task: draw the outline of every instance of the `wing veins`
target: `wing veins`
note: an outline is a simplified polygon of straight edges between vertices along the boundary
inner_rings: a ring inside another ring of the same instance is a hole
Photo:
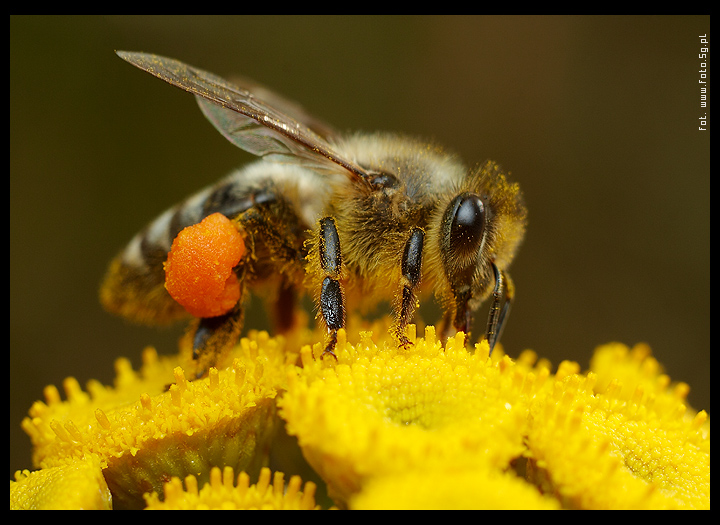
[[[368,174],[359,166],[336,152],[325,139],[297,120],[281,112],[254,96],[250,91],[234,85],[216,75],[188,65],[174,59],[149,54],[117,51],[118,56],[135,66],[177,87],[194,94],[227,111],[242,115],[251,120],[246,124],[241,124],[238,133],[244,133],[255,125],[262,126],[281,136],[274,138],[280,143],[287,147],[291,154],[305,158],[321,157],[346,170],[354,181],[369,185]],[[215,121],[211,120],[224,136],[240,147],[244,146],[227,136],[235,131],[226,127],[221,128]],[[301,146],[309,154],[304,156],[300,150],[294,148],[280,137],[284,137]],[[283,155],[288,156],[287,152],[269,151],[261,156]],[[237,121],[238,119],[225,118],[229,121]]]

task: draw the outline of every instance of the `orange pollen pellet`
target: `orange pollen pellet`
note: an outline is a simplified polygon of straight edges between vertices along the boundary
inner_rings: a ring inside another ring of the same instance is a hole
[[[219,212],[207,217],[199,223],[183,229],[174,240],[164,267],[166,275],[165,286],[170,295],[191,314],[196,317],[213,317],[225,314],[235,306],[241,297],[241,285],[233,269],[240,261],[246,251],[244,239],[233,222]]]

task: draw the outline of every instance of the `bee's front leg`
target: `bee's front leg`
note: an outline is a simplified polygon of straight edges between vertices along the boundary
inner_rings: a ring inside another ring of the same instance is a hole
[[[417,299],[415,293],[420,282],[425,231],[417,227],[412,229],[405,246],[401,262],[402,277],[400,294],[396,303],[396,314],[394,332],[401,346],[406,346],[411,344],[406,334],[406,327],[411,321],[416,307]]]
[[[490,355],[499,339],[514,297],[514,285],[508,274],[504,271],[498,269],[495,263],[491,263],[494,279],[494,286],[486,331],[484,337],[488,342]],[[455,292],[455,313],[453,323],[455,330],[465,332],[466,336],[469,334],[472,324],[471,294],[469,290],[464,293]]]
[[[345,326],[345,315],[344,296],[342,286],[339,280],[341,275],[342,259],[340,243],[335,221],[332,217],[324,217],[319,222],[319,250],[320,264],[325,276],[321,285],[319,305],[322,317],[328,330],[329,338],[322,356],[329,354],[335,357],[334,351],[337,340],[337,331]]]
[[[496,343],[499,339],[514,297],[514,285],[509,275],[504,271],[498,269],[496,265],[492,263],[495,279],[495,284],[493,292],[493,298],[488,318],[488,323],[485,337],[488,341],[491,354]]]
[[[465,342],[467,344],[471,335],[471,331],[473,322],[473,311],[469,304],[472,297],[470,289],[469,288],[461,292],[455,291],[455,313],[453,319],[453,326],[456,332],[464,332],[466,337]]]

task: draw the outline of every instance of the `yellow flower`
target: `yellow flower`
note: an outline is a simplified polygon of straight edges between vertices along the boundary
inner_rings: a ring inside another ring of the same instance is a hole
[[[590,373],[580,375],[577,363],[563,362],[552,377],[545,362],[534,365],[535,355],[527,351],[516,362],[498,353],[488,360],[486,344],[477,345],[474,354],[465,350],[461,334],[442,348],[430,327],[424,339],[405,351],[382,339],[377,345],[366,334],[357,345],[349,345],[341,336],[336,352],[338,359],[313,360],[308,348],[301,352],[303,367],[290,376],[287,392],[279,402],[289,432],[296,435],[308,461],[325,480],[338,505],[382,508],[443,506],[426,494],[447,495],[447,505],[459,508],[504,508],[507,500],[519,507],[541,508],[546,500],[532,501],[522,494],[528,483],[514,479],[517,493],[504,499],[497,481],[498,495],[489,497],[481,487],[493,487],[477,478],[506,479],[501,473],[516,471],[566,508],[709,508],[709,426],[706,414],[687,411],[683,402],[688,385],[671,386],[644,344],[631,351],[617,344],[599,348]],[[439,488],[459,473],[476,477],[477,490],[446,492]],[[389,486],[397,486],[398,501],[388,495]],[[435,491],[428,490],[428,478],[434,481]],[[323,349],[316,344],[315,355]]]
[[[114,389],[91,381],[85,393],[72,377],[63,382],[67,400],[62,402],[56,387],[45,388],[46,403],[36,402],[21,425],[33,442],[33,462],[37,467],[44,468],[69,464],[90,456],[97,456],[113,496],[113,506],[137,508],[144,505],[142,493],[153,490],[162,493],[162,483],[172,476],[196,475],[201,482],[207,481],[212,466],[223,465],[257,474],[266,461],[276,425],[275,398],[285,379],[286,360],[295,361],[295,354],[286,355],[282,338],[271,339],[263,331],[243,339],[230,357],[230,365],[220,370],[211,368],[208,378],[189,382],[181,365],[182,357],[159,357],[152,348],[143,353],[143,365],[139,373],[132,370],[126,359],[116,361],[117,377]]]
[[[558,510],[561,504],[554,498],[543,496],[534,485],[528,483],[514,473],[487,468],[434,468],[426,469],[419,467],[402,473],[378,477],[367,483],[363,490],[351,499],[350,508],[359,510],[382,509],[445,509],[449,510],[466,509],[522,510]]]
[[[704,411],[696,414],[685,407],[684,398],[688,390],[683,383],[670,389],[668,377],[661,374],[657,362],[649,356],[649,347],[640,344],[632,350],[623,345],[613,344],[597,348],[590,371],[584,376],[574,373],[557,373],[552,390],[545,390],[533,403],[530,413],[531,423],[527,441],[534,480],[546,490],[554,492],[567,508],[645,508],[649,509],[676,508],[710,509],[710,455],[709,422]]]
[[[242,471],[237,478],[237,484],[234,483],[234,475],[232,467],[225,467],[222,472],[217,466],[211,470],[209,483],[199,490],[197,477],[190,475],[185,478],[185,489],[180,478],[174,477],[164,486],[165,500],[161,501],[157,493],[146,494],[147,510],[318,510],[314,497],[316,488],[314,483],[307,482],[302,492],[302,479],[298,476],[291,477],[286,487],[283,473],[277,472],[272,477],[270,469],[262,468],[257,484],[251,485],[248,474]]]
[[[27,470],[15,473],[16,480],[10,482],[10,510],[106,510],[111,508],[111,496],[100,467],[99,462],[95,456],[69,464],[31,472]]]
[[[581,373],[577,363],[563,361],[553,375],[550,364],[527,350],[512,360],[498,347],[490,358],[486,342],[467,350],[462,333],[441,344],[431,326],[417,339],[412,326],[407,334],[414,344],[400,349],[388,334],[387,319],[365,331],[339,331],[335,355],[321,359],[323,334],[300,331],[285,338],[253,332],[206,379],[187,381],[184,370],[193,370],[188,354],[159,358],[153,350],[145,350],[141,371],[133,371],[127,361],[119,358],[114,388],[90,382],[84,392],[72,377],[64,382],[65,402],[55,387],[45,388],[45,402],[36,402],[22,425],[33,441],[33,463],[40,471],[18,473],[11,485],[11,506],[18,508],[108,506],[108,487],[115,508],[318,508],[310,481],[301,492],[300,461],[286,456],[273,477],[264,467],[280,441],[273,439],[281,417],[289,434],[296,437],[305,459],[325,483],[319,487],[318,499],[325,489],[342,508],[582,508],[709,508],[709,416],[686,407],[687,384],[672,384],[646,346],[605,345],[597,349],[589,372]],[[316,340],[298,353],[288,350]],[[286,436],[281,447],[290,451]]]
[[[435,337],[434,327],[428,327],[424,339],[415,340],[414,331],[407,334],[416,343],[407,349],[399,348],[386,336],[379,345],[372,341],[369,333],[361,334],[359,344],[350,345],[340,331],[335,352],[337,358],[314,359],[308,346],[301,353],[303,368],[290,373],[288,391],[279,402],[289,433],[296,435],[306,458],[327,483],[329,492],[337,503],[345,505],[351,496],[362,491],[367,482],[376,478],[421,469],[449,468],[508,469],[511,461],[523,454],[529,397],[547,378],[546,368],[533,375],[528,367],[515,363],[498,350],[489,360],[487,343],[478,344],[474,354],[466,351],[463,333],[450,339],[444,347]],[[317,354],[323,349],[318,343],[313,351]]]

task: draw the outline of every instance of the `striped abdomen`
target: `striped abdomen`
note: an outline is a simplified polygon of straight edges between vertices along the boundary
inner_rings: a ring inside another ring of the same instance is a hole
[[[281,199],[285,204],[282,209],[290,208],[295,222],[292,226],[300,232],[310,229],[324,206],[329,190],[327,185],[319,184],[316,174],[292,165],[282,165],[259,161],[233,173],[213,186],[206,188],[179,204],[167,210],[135,236],[125,248],[111,263],[100,292],[101,303],[110,311],[134,321],[149,324],[165,324],[187,316],[185,310],[169,296],[164,286],[165,275],[163,266],[174,239],[183,228],[197,223],[210,214],[218,212],[232,218],[258,205],[272,207]]]

